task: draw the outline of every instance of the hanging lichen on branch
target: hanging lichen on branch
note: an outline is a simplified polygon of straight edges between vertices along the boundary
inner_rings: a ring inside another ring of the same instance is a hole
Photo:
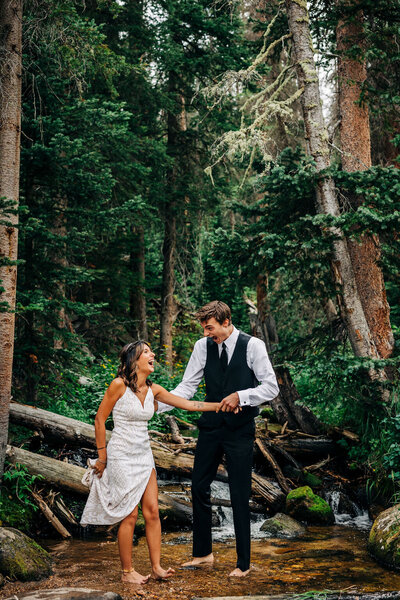
[[[248,84],[264,85],[261,90],[246,97],[239,109],[241,113],[241,121],[239,129],[226,132],[215,141],[212,151],[215,161],[206,171],[212,178],[212,169],[225,158],[242,162],[247,158],[248,164],[242,185],[248,174],[258,151],[261,155],[263,161],[267,166],[273,159],[271,149],[274,142],[271,130],[273,121],[279,118],[285,123],[293,117],[293,106],[302,93],[302,89],[287,90],[290,84],[294,82],[295,76],[295,71],[290,59],[290,48],[285,48],[285,42],[291,38],[291,33],[286,33],[268,44],[273,27],[280,14],[283,3],[279,3],[279,9],[269,24],[263,36],[263,44],[262,48],[252,63],[245,69],[237,71],[228,71],[217,84],[208,87],[202,92],[211,103],[210,110],[214,109],[228,95],[233,96],[241,94],[245,95]],[[266,80],[265,74],[260,72],[280,44],[284,52],[285,64],[275,78],[265,86]]]

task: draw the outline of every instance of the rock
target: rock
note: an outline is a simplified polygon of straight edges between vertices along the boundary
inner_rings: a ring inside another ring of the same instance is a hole
[[[52,573],[51,564],[51,557],[45,550],[25,534],[13,528],[0,527],[0,570],[2,574],[11,578],[25,581],[38,580],[42,578],[47,577]]]
[[[385,565],[394,568],[400,568],[400,503],[380,513],[376,519],[371,529],[368,542],[368,549],[372,556]]]
[[[314,493],[309,486],[304,486],[291,491],[286,498],[286,512],[294,518],[312,524],[332,525],[335,521],[334,515],[332,509],[326,501]]]
[[[37,590],[27,592],[23,594],[18,594],[18,600],[122,600],[122,598],[119,594],[112,592],[108,592],[100,590],[95,590],[83,588],[55,588],[57,589]],[[13,596],[5,600],[15,600],[16,596]]]
[[[355,503],[350,499],[348,495],[340,491],[339,494],[339,501],[337,510],[338,514],[347,514],[351,516],[351,517],[355,517],[359,515],[361,511],[360,511]]]
[[[289,516],[282,513],[277,513],[275,516],[266,520],[261,527],[261,531],[266,532],[270,537],[285,538],[291,539],[303,535],[306,531],[305,527]]]

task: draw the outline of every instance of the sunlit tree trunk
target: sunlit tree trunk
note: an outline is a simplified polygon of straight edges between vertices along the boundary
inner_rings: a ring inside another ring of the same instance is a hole
[[[349,172],[362,171],[371,167],[371,149],[369,116],[367,103],[361,101],[362,88],[367,76],[365,59],[362,55],[363,25],[362,11],[356,9],[359,2],[347,2],[343,5],[345,9],[353,8],[339,20],[337,28],[337,48],[339,52],[338,71],[339,89],[340,131],[343,169]],[[395,344],[390,322],[390,310],[388,305],[382,271],[379,265],[381,250],[378,235],[364,234],[359,241],[349,240],[348,246],[360,298],[373,340],[380,356],[386,358],[391,355]],[[363,201],[362,197],[353,195],[349,199],[355,210]],[[353,53],[355,47],[360,47],[360,56],[355,58]]]
[[[314,60],[314,54],[311,38],[306,0],[286,0],[286,6],[290,30],[292,34],[292,39],[298,83],[303,92],[301,98],[307,142],[310,153],[314,160],[318,171],[323,171],[329,167],[329,154],[328,135],[323,116],[319,88],[319,83]],[[346,240],[340,231],[334,227],[333,231],[339,238],[334,243],[334,252],[333,269],[336,282],[341,287],[342,301],[341,311],[355,356],[379,358],[379,354],[369,328],[359,294],[351,260]],[[338,217],[340,213],[333,179],[328,176],[320,178],[317,185],[317,202],[319,212]]]
[[[169,89],[171,97],[175,97],[175,110],[171,110],[168,114],[168,140],[167,144],[168,154],[175,161],[168,175],[168,183],[167,195],[164,213],[163,271],[162,283],[160,338],[160,343],[165,352],[165,360],[171,365],[173,356],[172,343],[172,327],[177,315],[176,301],[174,297],[177,233],[177,216],[179,176],[179,162],[182,158],[182,149],[181,142],[182,134],[187,130],[185,103],[185,99],[179,87],[179,83],[175,73],[170,73]]]
[[[0,60],[0,197],[14,202],[16,209],[19,197],[21,102],[22,22],[22,0],[3,0],[0,4],[0,27],[1,37]],[[0,220],[0,306],[4,312],[0,312],[0,480],[2,478],[8,433],[9,405],[11,394],[15,317],[14,313],[15,305],[17,270],[16,264],[18,245],[17,215],[1,214]]]

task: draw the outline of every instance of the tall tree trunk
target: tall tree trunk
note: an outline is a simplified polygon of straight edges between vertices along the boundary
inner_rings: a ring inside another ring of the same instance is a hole
[[[18,205],[19,193],[20,146],[21,109],[22,25],[22,0],[3,0],[0,5],[0,34],[1,38],[0,61],[0,197],[15,202],[15,209]],[[3,474],[8,432],[9,406],[11,391],[15,320],[15,306],[17,271],[16,264],[18,245],[17,215],[3,214],[0,220],[0,303],[4,303],[0,317],[0,481]]]
[[[321,172],[329,167],[329,155],[328,134],[325,125],[322,111],[318,79],[314,59],[306,0],[286,0],[286,7],[296,63],[296,72],[299,85],[302,90],[301,100],[306,134],[309,150],[316,164],[317,171]],[[346,240],[340,230],[333,228],[332,232],[338,237],[333,246],[334,255],[333,269],[336,282],[341,288],[343,302],[341,308],[342,314],[353,350],[356,356],[362,357],[379,358],[379,354],[369,328],[359,294],[351,260]],[[316,191],[318,208],[319,212],[337,217],[340,213],[333,179],[328,176],[321,176],[318,182]],[[370,376],[376,378],[378,375],[371,371]],[[379,374],[379,379],[384,376]]]
[[[173,356],[172,345],[172,327],[177,315],[177,309],[174,297],[175,283],[176,246],[177,237],[176,226],[179,186],[179,163],[182,159],[182,134],[187,130],[185,103],[185,98],[180,88],[178,79],[175,73],[170,73],[169,86],[169,91],[172,97],[175,97],[175,109],[168,112],[168,154],[173,160],[173,165],[168,176],[168,188],[164,214],[163,272],[162,283],[160,338],[161,347],[165,349],[165,360],[171,365]]]
[[[277,422],[282,425],[286,424],[289,428],[294,430],[299,429],[305,433],[317,435],[323,430],[323,426],[310,409],[301,403],[301,399],[287,368],[274,366],[279,386],[279,395],[270,402]],[[268,275],[259,275],[257,285],[257,308],[250,300],[244,299],[249,307],[249,316],[253,335],[264,341],[272,361],[271,346],[279,343],[275,322],[269,310],[268,293]]]
[[[54,283],[53,294],[54,292],[54,300],[58,303],[55,310],[56,322],[56,327],[53,336],[53,346],[55,350],[61,350],[64,344],[63,336],[66,326],[65,297],[66,292],[65,277],[65,270],[67,266],[66,247],[66,234],[67,236],[66,221],[67,199],[65,196],[58,196],[54,204],[54,219],[52,228],[52,232],[58,242],[53,251],[53,263],[59,267],[59,275]]]
[[[132,334],[134,339],[148,340],[148,333],[146,307],[145,284],[145,255],[144,230],[142,226],[135,228],[134,233],[136,233],[136,241],[134,241],[134,248],[130,253],[132,276],[132,285],[130,297],[130,313],[133,323],[133,329]]]
[[[371,150],[368,104],[361,102],[362,87],[367,77],[366,65],[363,57],[352,58],[349,51],[356,46],[360,47],[364,36],[362,11],[356,9],[360,2],[348,1],[343,5],[345,13],[339,21],[337,28],[337,48],[339,52],[338,70],[339,90],[340,130],[343,170],[350,172],[366,170],[371,166]],[[351,240],[347,241],[359,294],[365,315],[371,334],[380,357],[386,358],[392,354],[394,342],[390,321],[390,310],[388,305],[382,271],[379,265],[381,250],[378,235],[363,234],[359,242]],[[355,210],[363,201],[361,197],[353,195],[349,199]]]
[[[258,275],[256,292],[257,294],[257,306],[258,314],[263,330],[263,336],[269,355],[271,352],[273,346],[279,343],[279,340],[275,320],[271,313],[268,292],[268,274]]]

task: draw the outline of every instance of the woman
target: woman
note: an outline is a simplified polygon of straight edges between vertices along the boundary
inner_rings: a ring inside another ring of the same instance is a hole
[[[189,401],[172,394],[159,385],[153,383],[147,378],[154,370],[154,354],[146,342],[139,341],[125,345],[120,354],[120,366],[116,377],[109,386],[99,407],[95,420],[95,429],[98,458],[93,468],[94,475],[88,499],[81,520],[81,524],[114,524],[120,522],[118,533],[118,542],[122,571],[122,581],[139,585],[146,583],[151,575],[143,576],[132,567],[132,544],[134,529],[138,515],[138,505],[140,501],[143,515],[146,525],[146,536],[152,568],[151,576],[157,579],[165,579],[172,575],[173,569],[163,569],[160,564],[161,542],[161,529],[158,507],[158,489],[154,462],[147,429],[147,425],[157,407],[158,400],[176,407],[192,411],[215,411],[220,407],[219,403]],[[106,447],[106,433],[105,422],[112,411],[114,427],[110,441]]]

